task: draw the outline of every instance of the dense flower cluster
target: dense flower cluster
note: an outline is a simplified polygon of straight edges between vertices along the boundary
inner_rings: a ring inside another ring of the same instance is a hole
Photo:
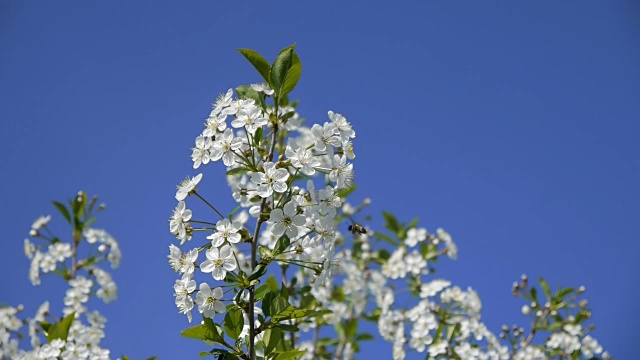
[[[211,289],[210,304],[216,303],[222,296],[222,289],[203,281],[197,286],[193,279],[197,269],[222,282],[230,271],[242,270],[238,260],[251,258],[240,250],[246,240],[250,241],[248,219],[253,217],[267,226],[259,233],[260,253],[265,258],[272,256],[277,240],[286,235],[290,244],[276,255],[278,262],[304,264],[316,283],[324,283],[329,279],[335,239],[338,234],[336,229],[338,209],[343,205],[337,191],[353,185],[353,165],[347,161],[355,156],[351,140],[356,135],[348,121],[340,114],[329,112],[329,121],[311,128],[304,127],[293,107],[285,106],[277,108],[277,118],[287,119],[268,122],[276,113],[275,108],[259,108],[253,99],[234,98],[232,88],[227,93],[218,97],[206,122],[202,134],[197,136],[191,157],[194,169],[221,160],[228,170],[228,181],[240,210],[231,218],[220,217],[216,222],[196,220],[191,210],[186,207],[186,199],[193,194],[206,201],[196,192],[203,174],[187,179],[178,184],[176,195],[178,203],[171,216],[169,229],[182,245],[191,239],[195,231],[208,231],[207,242],[184,252],[174,245],[170,246],[169,263],[182,277],[176,281],[174,288],[177,308],[191,319],[191,313],[203,289]],[[197,311],[211,318],[217,313],[224,312],[224,308],[217,307],[218,311],[200,305]],[[316,191],[312,177],[322,175],[328,184]],[[271,93],[268,84],[260,84],[251,86],[265,96]],[[287,143],[279,142],[276,134],[279,128],[280,133],[298,134],[287,138]],[[202,251],[204,260],[197,260]],[[198,227],[199,223],[210,226]]]
[[[191,153],[194,170],[219,160],[226,166],[228,183],[238,207],[226,217],[198,191],[203,174],[181,181],[176,192],[177,204],[169,220],[169,230],[186,250],[170,244],[169,264],[180,276],[173,285],[176,307],[191,323],[195,306],[204,322],[184,331],[183,335],[211,342],[223,347],[211,350],[212,354],[231,353],[244,359],[267,358],[279,355],[307,359],[352,359],[358,351],[360,342],[370,339],[372,335],[362,332],[358,323],[364,319],[376,322],[381,337],[392,344],[392,359],[404,359],[411,350],[435,359],[541,359],[560,355],[570,357],[609,357],[599,344],[580,325],[589,317],[574,308],[579,294],[572,289],[561,289],[553,295],[541,279],[548,304],[527,304],[527,314],[536,315],[528,336],[522,328],[504,331],[497,336],[481,322],[481,297],[471,288],[463,289],[442,278],[434,278],[435,265],[439,257],[458,258],[458,247],[443,228],[431,233],[414,222],[401,224],[391,213],[384,213],[386,232],[373,230],[354,221],[371,202],[367,199],[355,207],[346,200],[354,188],[354,130],[344,116],[328,111],[328,121],[307,126],[292,105],[282,99],[287,80],[299,75],[298,60],[291,47],[283,50],[266,75],[269,66],[256,52],[244,49],[240,50],[268,82],[229,90],[217,98]],[[191,201],[201,201],[213,212],[193,214]],[[533,302],[538,301],[535,289],[523,296],[527,284],[519,284],[519,295]],[[534,345],[533,335],[543,331],[549,332],[548,340]],[[204,232],[203,239],[194,240],[197,232]],[[278,75],[288,65],[290,73]],[[569,316],[559,316],[559,310],[569,312]]]
[[[63,300],[64,305],[63,312],[65,316],[62,320],[51,315],[48,301],[42,304],[32,319],[21,320],[17,316],[22,310],[22,306],[0,308],[0,359],[14,359],[18,360],[45,359],[80,360],[84,359],[103,360],[110,359],[110,351],[99,346],[105,335],[104,330],[106,319],[96,311],[89,312],[86,306],[91,296],[95,295],[107,303],[117,298],[117,287],[109,272],[98,266],[101,262],[108,262],[112,268],[118,268],[121,258],[121,252],[117,241],[104,230],[89,227],[95,220],[92,212],[97,201],[95,197],[88,203],[85,192],[80,192],[69,204],[68,208],[60,203],[54,203],[65,219],[82,232],[74,230],[71,242],[64,242],[47,227],[52,216],[42,216],[34,222],[29,234],[33,241],[27,238],[24,242],[24,253],[31,261],[29,277],[33,285],[40,285],[40,273],[55,273],[61,275],[69,285]],[[21,328],[27,324],[31,350],[20,349]],[[83,258],[79,257],[79,245],[86,241],[94,249]],[[64,328],[64,338],[47,333],[58,323],[58,329]],[[45,243],[38,245],[34,242],[39,240]],[[98,211],[103,209],[105,205],[100,205]]]
[[[604,352],[595,340],[585,333],[554,333],[544,345],[528,344],[515,352],[480,321],[481,300],[472,288],[464,290],[443,279],[430,277],[437,258],[444,255],[456,260],[459,249],[443,228],[431,233],[413,223],[403,228],[390,214],[386,214],[391,236],[366,228],[360,233],[353,231],[352,245],[338,227],[341,222],[351,219],[369,204],[368,200],[356,207],[346,202],[340,191],[353,186],[353,165],[348,161],[355,157],[351,140],[356,134],[342,115],[329,112],[329,121],[307,127],[302,125],[294,108],[281,106],[276,117],[272,107],[259,108],[253,99],[234,98],[230,89],[226,94],[219,96],[192,153],[194,168],[220,160],[227,166],[227,179],[238,208],[232,216],[226,218],[196,191],[203,174],[187,179],[178,185],[176,196],[178,203],[170,220],[170,229],[182,246],[196,232],[205,231],[208,242],[183,251],[174,245],[170,246],[169,263],[181,276],[174,285],[176,305],[191,320],[194,307],[203,317],[212,318],[227,311],[222,301],[234,301],[242,292],[225,292],[222,287],[231,273],[233,278],[252,272],[249,242],[257,241],[259,257],[254,264],[274,261],[285,269],[297,265],[298,271],[290,281],[290,302],[298,305],[305,291],[314,299],[317,308],[332,311],[322,316],[293,323],[303,332],[317,331],[325,325],[340,329],[341,325],[365,317],[375,317],[381,337],[392,343],[393,359],[404,359],[408,350],[424,353],[433,358],[442,356],[466,359],[533,359],[550,356],[555,348],[569,354],[580,350],[586,358]],[[215,211],[220,219],[216,221],[194,220],[185,202],[190,195],[197,196]],[[314,359],[328,351],[325,346],[304,338],[298,332],[299,346],[306,350],[305,359]],[[358,343],[346,338],[333,349],[342,358],[352,358]],[[396,302],[402,282],[417,301],[410,307],[405,299]],[[256,218],[256,226],[266,225],[254,240],[251,236],[250,217]],[[195,281],[196,269],[213,277],[213,281]],[[393,248],[374,248],[379,239],[392,241]],[[313,177],[319,175],[323,185],[317,189]],[[274,136],[279,127],[286,136]],[[269,89],[266,84],[252,88]],[[286,237],[288,245],[280,247]],[[256,320],[257,329],[262,321]],[[205,255],[198,260],[201,251]]]

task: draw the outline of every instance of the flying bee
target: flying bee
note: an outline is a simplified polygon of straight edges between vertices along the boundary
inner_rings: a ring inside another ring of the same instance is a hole
[[[358,234],[362,235],[367,234],[367,230],[361,225],[359,223],[355,223],[355,222],[350,225],[349,224],[348,231],[349,231],[354,235]]]

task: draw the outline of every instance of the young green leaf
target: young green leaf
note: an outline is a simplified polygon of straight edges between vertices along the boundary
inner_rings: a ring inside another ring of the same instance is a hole
[[[292,90],[300,75],[301,68],[299,59],[295,55],[294,50],[295,44],[282,50],[274,61],[271,67],[270,76],[272,88],[278,97],[284,97],[288,93],[285,91],[285,84],[287,84],[287,88],[290,92]],[[288,75],[290,71],[292,74]],[[297,61],[296,65],[293,64]]]
[[[253,65],[263,78],[265,82],[271,85],[270,76],[270,66],[267,60],[261,55],[257,52],[253,50],[249,49],[238,49],[239,52]]]
[[[62,215],[68,223],[71,223],[71,219],[70,214],[67,208],[61,203],[54,201],[52,201],[53,204],[56,208]]]
[[[244,325],[244,321],[241,309],[235,307],[230,309],[225,316],[224,321],[224,325],[225,331],[230,338],[237,340],[239,336],[242,331]]]
[[[265,330],[263,338],[265,349],[264,348],[265,355],[268,355],[275,349],[279,342],[283,340],[284,336],[284,332],[278,329],[274,329],[270,328],[270,329]]]
[[[283,97],[285,96],[293,90],[297,84],[300,78],[302,69],[301,62],[298,56],[295,52],[292,52],[292,63],[290,68],[286,75],[285,79],[280,92],[280,96]]]
[[[539,282],[542,289],[548,301],[549,300],[551,299],[551,293],[549,285],[542,277],[539,277]]]
[[[246,173],[248,170],[247,168],[243,167],[239,167],[237,168],[233,168],[227,171],[226,175],[238,175]]]
[[[55,339],[60,339],[66,341],[68,334],[70,328],[75,318],[75,312],[68,315],[61,320],[55,323],[50,326],[47,332],[47,339],[49,343]]]

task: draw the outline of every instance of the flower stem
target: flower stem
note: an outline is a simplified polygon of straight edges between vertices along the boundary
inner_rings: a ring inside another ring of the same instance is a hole
[[[216,212],[221,218],[222,219],[226,218],[211,204],[199,194],[198,193],[194,191],[194,194],[199,198],[206,204]]]

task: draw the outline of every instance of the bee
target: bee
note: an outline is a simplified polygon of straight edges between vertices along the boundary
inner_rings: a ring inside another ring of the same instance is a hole
[[[350,231],[353,235],[360,234],[360,235],[367,234],[367,230],[361,225],[355,222],[348,226],[348,231]]]

